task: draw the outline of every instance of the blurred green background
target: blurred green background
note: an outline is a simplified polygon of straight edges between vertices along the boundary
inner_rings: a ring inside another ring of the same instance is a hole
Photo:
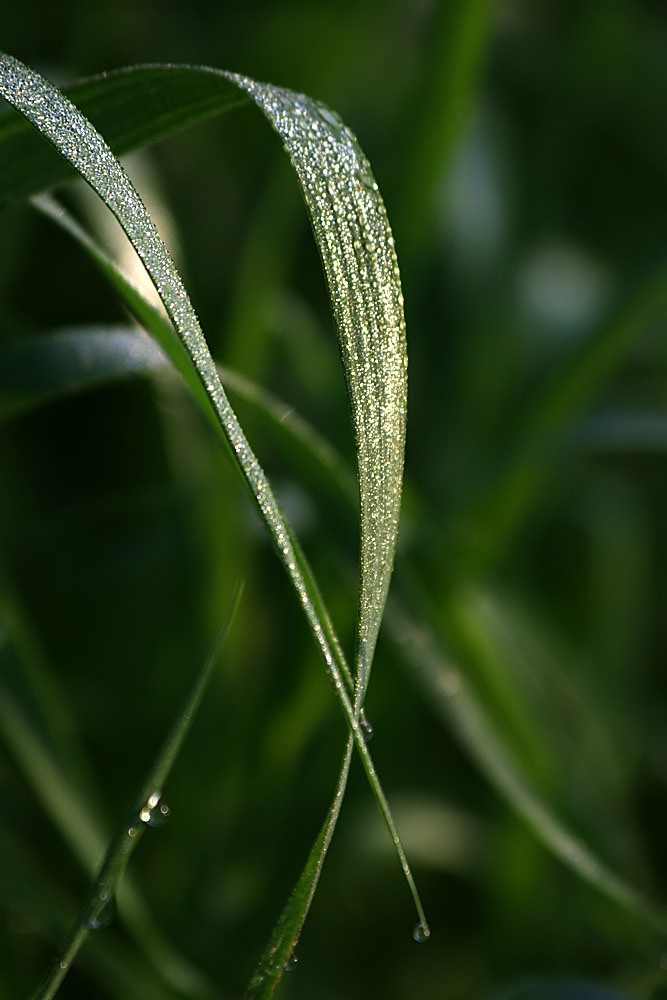
[[[667,877],[667,711],[664,657],[667,641],[666,311],[667,7],[657,0],[320,2],[118,3],[37,3],[2,13],[2,47],[60,84],[135,62],[206,63],[300,90],[329,103],[355,131],[373,166],[393,228],[404,281],[411,377],[405,506],[394,589],[437,633],[538,790],[599,857],[664,905]],[[291,591],[229,464],[180,386],[164,378],[131,380],[57,402],[0,427],[0,559],[4,679],[16,702],[42,727],[44,746],[71,746],[68,767],[110,828],[117,823],[225,614],[236,580],[246,579],[245,598],[211,690],[167,790],[174,818],[140,845],[131,870],[167,937],[215,982],[222,997],[241,994],[326,812],[345,738],[345,727]],[[364,997],[491,1000],[516,981],[542,975],[598,980],[640,998],[667,997],[666,942],[581,881],[540,845],[438,715],[396,643],[383,636],[367,703],[376,761],[415,868],[434,933],[426,946],[413,943],[411,902],[358,765],[300,948],[298,970],[285,977],[279,996],[315,1000]],[[248,106],[161,143],[130,162],[140,190],[162,208],[169,241],[216,357],[284,398],[354,460],[343,384],[318,256],[289,164],[261,116]],[[24,997],[32,989],[85,895],[87,880],[5,740],[0,758],[0,998]],[[114,296],[78,249],[25,206],[8,207],[0,215],[0,338],[5,341],[56,328],[125,321]],[[238,408],[313,565],[347,651],[354,646],[356,528],[341,504],[251,408]],[[62,991],[64,997],[175,996],[154,979],[138,947],[118,925],[92,941]],[[64,197],[95,227],[104,226],[90,202],[70,187]]]

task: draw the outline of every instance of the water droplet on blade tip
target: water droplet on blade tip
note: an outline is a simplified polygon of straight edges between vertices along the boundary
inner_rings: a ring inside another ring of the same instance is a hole
[[[418,922],[413,929],[413,938],[416,943],[424,943],[430,936],[430,929],[421,922]]]
[[[292,952],[290,956],[286,962],[284,968],[285,971],[290,972],[295,970],[298,964],[298,957],[296,953]]]

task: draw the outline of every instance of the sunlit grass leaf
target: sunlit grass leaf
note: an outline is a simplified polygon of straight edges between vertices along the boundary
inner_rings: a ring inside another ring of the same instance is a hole
[[[393,239],[382,200],[368,163],[353,135],[330,109],[301,95],[244,80],[241,85],[256,99],[283,140],[303,188],[325,270],[338,333],[357,444],[361,507],[361,571],[358,657],[359,709],[363,700],[392,570],[398,526],[404,453],[407,394],[407,356],[402,295]]]
[[[187,123],[238,103],[245,91],[261,107],[284,142],[302,186],[326,272],[338,332],[358,448],[361,506],[361,563],[359,659],[361,687],[365,688],[390,578],[397,530],[404,446],[407,382],[403,304],[393,240],[385,210],[369,165],[353,135],[330,109],[300,94],[205,68],[140,67],[105,75],[79,85],[72,91],[115,151],[123,152],[183,127]],[[0,143],[7,172],[20,162],[21,189],[0,173],[0,200],[36,191],[63,178],[55,167],[63,162],[56,157],[37,167],[23,149],[11,147],[18,137],[40,151],[44,146],[13,116],[0,125]],[[104,183],[103,171],[81,147],[73,159],[72,136],[60,135],[61,153],[79,168],[83,176],[96,188],[117,216],[128,196],[127,181],[118,192]],[[136,225],[128,234],[150,274],[151,238],[137,239]],[[43,107],[34,107],[35,121],[46,135]],[[20,107],[7,89],[4,96]]]
[[[118,156],[170,135],[190,125],[245,102],[248,98],[223,75],[204,68],[169,66],[146,66],[117,70],[87,79],[67,88],[65,92],[70,99],[94,125]],[[0,115],[0,148],[4,149],[0,162],[0,203],[34,194],[61,181],[77,176],[76,171],[55,149],[43,143],[26,120],[12,112]]]
[[[7,54],[0,56],[0,92],[48,138],[100,196],[120,222],[150,276],[199,377],[222,428],[232,456],[254,500],[295,589],[328,670],[369,779],[395,845],[426,936],[427,923],[398,834],[368,750],[360,720],[370,664],[386,598],[396,542],[404,444],[407,362],[401,288],[392,238],[376,183],[355,138],[332,112],[302,95],[209,69],[237,85],[257,102],[280,134],[300,178],[327,275],[349,393],[358,451],[361,504],[361,575],[359,606],[357,686],[353,704],[349,687],[350,674],[310,574],[268,482],[232,410],[187,293],[151,219],[111,149],[81,113],[52,85]]]

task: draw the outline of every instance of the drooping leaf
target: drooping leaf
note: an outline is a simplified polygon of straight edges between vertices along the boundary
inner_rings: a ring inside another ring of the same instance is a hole
[[[150,276],[182,344],[188,354],[224,433],[232,457],[254,500],[296,592],[325,663],[395,847],[426,937],[429,930],[408,863],[364,738],[361,715],[369,670],[389,583],[396,540],[405,430],[406,358],[402,297],[392,238],[382,202],[366,160],[352,135],[332,112],[302,95],[209,69],[237,85],[258,103],[281,136],[299,175],[325,266],[349,391],[358,452],[362,514],[357,684],[354,705],[345,683],[350,675],[310,572],[266,478],[227,399],[190,300],[151,219],[111,149],[80,111],[49,83],[9,55],[0,55],[0,91],[61,153],[101,197],[120,222]]]
[[[146,66],[122,69],[92,77],[67,88],[65,92],[70,99],[93,124],[118,156],[172,134],[182,129],[247,101],[247,97],[223,75],[195,67],[163,66]],[[11,111],[0,115],[0,147],[4,151],[0,161],[0,204],[37,193],[57,183],[77,176],[76,169],[53,148],[43,142],[25,119]]]
[[[238,81],[259,104],[282,139],[302,185],[326,273],[348,389],[357,446],[361,507],[361,566],[358,653],[359,698],[363,700],[392,570],[398,528],[404,452],[407,393],[407,356],[403,302],[394,243],[378,188],[367,160],[352,133],[330,109],[303,96],[243,79]]]

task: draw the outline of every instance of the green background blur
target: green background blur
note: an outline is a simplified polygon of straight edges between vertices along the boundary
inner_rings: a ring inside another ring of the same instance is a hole
[[[411,377],[405,511],[396,577],[452,650],[542,793],[603,859],[663,902],[667,888],[666,529],[665,312],[647,305],[657,286],[666,302],[667,7],[656,0],[396,2],[116,3],[38,3],[1,12],[1,46],[59,84],[135,62],[206,63],[300,90],[331,104],[358,135],[385,199],[404,279]],[[325,814],[345,740],[343,722],[291,591],[233,472],[185,394],[169,380],[135,380],[62,401],[0,429],[0,571],[34,658],[53,670],[89,755],[89,781],[107,823],[116,824],[222,619],[236,579],[245,578],[246,594],[220,669],[167,790],[174,818],[139,847],[132,869],[168,936],[231,996],[241,993]],[[549,857],[438,720],[391,641],[382,638],[367,704],[376,763],[410,851],[434,933],[427,946],[414,945],[409,897],[358,766],[299,950],[299,968],[281,984],[281,996],[317,1000],[364,997],[489,1000],[518,979],[539,975],[593,978],[642,997],[666,996],[661,941]],[[319,260],[289,165],[260,115],[244,108],[160,144],[133,164],[171,215],[174,252],[215,356],[288,400],[353,460],[343,384]],[[9,753],[0,755],[0,821],[5,889],[0,891],[0,997],[24,996],[34,986],[88,885]],[[0,215],[0,339],[79,324],[124,321],[113,294],[66,238],[20,205]],[[355,643],[355,523],[247,408],[238,408],[307,551],[347,650]],[[64,986],[62,997],[121,996],[93,948]],[[527,640],[498,654],[484,621],[487,596]],[[90,204],[70,193],[70,202],[90,218]]]

